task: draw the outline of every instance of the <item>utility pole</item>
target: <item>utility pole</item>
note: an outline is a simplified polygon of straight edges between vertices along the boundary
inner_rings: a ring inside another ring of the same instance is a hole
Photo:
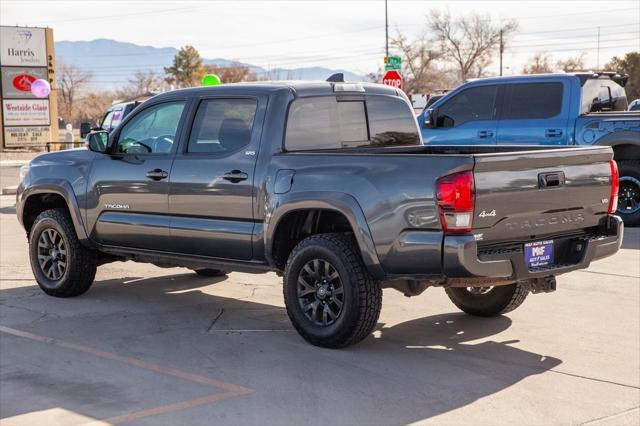
[[[387,0],[385,0],[385,43],[386,49],[385,47],[387,57],[389,56],[389,52],[388,33],[388,11]]]
[[[503,35],[503,30],[501,27],[500,31],[500,35],[499,54],[499,75],[502,76],[503,74],[503,54],[504,50]]]
[[[600,57],[600,26],[598,26],[597,29],[597,64],[596,71],[599,71],[600,69],[599,61]]]

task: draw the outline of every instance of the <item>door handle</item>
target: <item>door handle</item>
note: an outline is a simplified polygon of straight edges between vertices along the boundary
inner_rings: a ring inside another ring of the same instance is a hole
[[[477,134],[479,138],[488,138],[493,137],[494,133],[493,131],[489,130],[479,130]]]
[[[239,170],[233,170],[229,172],[228,172],[223,175],[223,179],[227,180],[233,183],[237,183],[244,180],[248,179],[248,174]]]
[[[165,171],[161,169],[154,169],[146,173],[146,177],[153,180],[160,180],[164,179],[168,177],[168,172]]]
[[[562,129],[546,129],[545,132],[545,137],[557,137],[562,136],[563,132]]]

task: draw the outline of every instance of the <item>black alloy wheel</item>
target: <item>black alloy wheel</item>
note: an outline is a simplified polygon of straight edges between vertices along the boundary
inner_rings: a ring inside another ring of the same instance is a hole
[[[335,267],[329,261],[322,259],[313,259],[305,264],[298,275],[297,288],[298,301],[301,308],[307,318],[315,324],[321,326],[327,326],[333,324],[341,314],[344,303],[344,290],[340,276]]]
[[[48,228],[42,232],[38,240],[38,260],[41,270],[50,281],[59,281],[64,275],[67,269],[67,247],[63,238],[54,228]]]

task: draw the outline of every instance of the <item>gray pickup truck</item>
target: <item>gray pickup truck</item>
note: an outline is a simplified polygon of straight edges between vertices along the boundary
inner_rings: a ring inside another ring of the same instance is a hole
[[[443,287],[455,305],[471,315],[492,316],[508,312],[520,305],[529,293],[554,291],[556,275],[587,267],[591,261],[614,254],[620,247],[624,225],[615,214],[618,190],[617,170],[610,147],[567,148],[492,146],[424,146],[410,105],[404,93],[382,85],[338,82],[277,82],[222,85],[180,90],[158,95],[136,108],[111,134],[99,130],[87,136],[87,149],[42,154],[25,168],[17,196],[17,215],[27,232],[32,270],[43,292],[56,297],[79,296],[90,288],[98,266],[108,262],[129,260],[189,268],[204,276],[222,275],[230,271],[275,272],[284,276],[284,298],[288,314],[297,331],[312,344],[327,347],[343,347],[360,341],[372,332],[380,313],[383,288],[392,288],[414,297],[430,286]]]

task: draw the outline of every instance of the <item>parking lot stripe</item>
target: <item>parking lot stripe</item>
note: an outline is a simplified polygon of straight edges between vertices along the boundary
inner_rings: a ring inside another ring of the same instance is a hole
[[[155,372],[161,374],[209,386],[226,391],[226,392],[177,403],[169,404],[102,420],[98,423],[116,424],[149,416],[190,408],[239,396],[254,392],[252,389],[172,368],[141,360],[62,340],[38,335],[24,331],[0,325],[0,332],[27,339],[81,352],[110,360],[127,364],[131,366]]]
[[[86,423],[84,426],[93,426],[109,424],[114,425],[128,422],[150,416],[169,413],[176,411],[208,404],[239,396],[238,394],[230,392],[220,394],[216,394],[203,397],[178,403],[164,405],[132,413],[105,419],[99,421]]]

